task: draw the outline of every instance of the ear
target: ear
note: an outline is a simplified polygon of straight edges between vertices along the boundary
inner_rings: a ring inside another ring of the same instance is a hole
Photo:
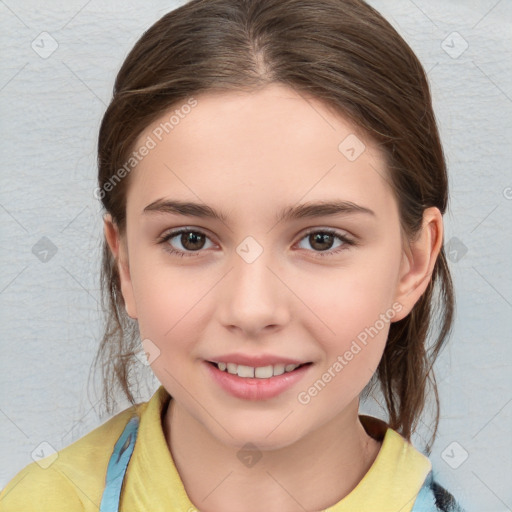
[[[104,221],[104,233],[108,244],[116,263],[121,285],[121,290],[124,301],[127,314],[133,319],[137,319],[136,307],[130,273],[128,258],[128,250],[125,236],[121,236],[119,232],[118,227],[112,219],[111,214],[106,214],[103,219]]]
[[[393,317],[393,321],[401,320],[407,316],[425,291],[430,281],[436,261],[442,246],[443,238],[443,223],[442,216],[438,208],[431,207],[424,210],[422,227],[416,238],[412,241],[407,242],[404,248],[395,297],[395,301],[402,305],[402,309]]]

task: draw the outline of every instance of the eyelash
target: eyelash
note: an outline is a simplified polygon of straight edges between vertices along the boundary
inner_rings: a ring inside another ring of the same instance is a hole
[[[352,239],[347,237],[332,229],[320,229],[317,228],[307,231],[300,240],[301,241],[308,236],[314,233],[320,233],[330,235],[343,242],[343,245],[334,250],[324,251],[312,251],[317,255],[314,257],[328,257],[336,255],[352,246],[359,245]],[[200,234],[208,238],[209,238],[205,233],[199,230],[186,228],[182,228],[165,234],[157,240],[157,244],[164,244],[178,235],[185,233],[193,233]],[[202,250],[186,252],[174,249],[169,243],[168,246],[163,249],[170,254],[182,257],[194,257],[199,256]]]

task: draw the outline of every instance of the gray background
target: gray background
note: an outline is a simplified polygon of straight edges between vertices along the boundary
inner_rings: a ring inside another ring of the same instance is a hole
[[[0,488],[39,453],[66,446],[109,418],[100,413],[100,402],[87,386],[88,371],[101,333],[98,278],[102,228],[99,203],[94,197],[96,139],[100,120],[111,94],[114,77],[124,57],[145,29],[179,3],[170,1],[51,1],[47,2],[0,0],[2,63],[0,73],[2,179],[0,191],[1,260],[0,291],[1,322],[0,403],[1,453]],[[431,458],[441,480],[469,510],[489,512],[511,511],[512,503],[512,431],[511,341],[512,285],[510,224],[512,219],[512,43],[512,2],[508,0],[391,0],[374,0],[369,3],[378,8],[415,50],[428,72],[450,173],[451,207],[445,218],[446,236],[459,305],[452,340],[437,364],[442,404],[440,431]],[[140,400],[147,400],[159,383],[151,376],[140,392]]]

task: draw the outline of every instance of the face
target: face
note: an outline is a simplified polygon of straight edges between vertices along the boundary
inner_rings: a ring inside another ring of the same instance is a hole
[[[416,296],[404,292],[404,279],[411,266],[403,249],[397,203],[390,188],[382,154],[348,122],[315,99],[303,97],[285,86],[273,85],[255,93],[208,93],[196,96],[197,103],[166,134],[161,124],[170,121],[168,113],[140,134],[136,149],[153,139],[154,143],[129,176],[126,237],[121,240],[120,253],[122,290],[128,314],[137,319],[153,371],[181,409],[225,445],[240,446],[247,442],[270,448],[283,447],[348,414],[357,415],[358,396],[376,370],[387,340],[390,323],[404,317],[411,309]],[[202,207],[178,207],[168,202],[197,203]],[[230,363],[231,374],[211,362]],[[290,364],[304,365],[279,375]],[[319,204],[337,203],[337,207],[312,207]],[[280,216],[295,211],[296,215]]]

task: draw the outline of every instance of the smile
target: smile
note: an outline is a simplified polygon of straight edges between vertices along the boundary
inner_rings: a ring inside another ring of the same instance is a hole
[[[314,365],[310,362],[304,364],[298,363],[280,363],[263,366],[251,366],[221,361],[212,361],[204,360],[203,366],[213,383],[234,397],[245,400],[267,400],[277,397],[282,393],[295,387],[312,369]]]

